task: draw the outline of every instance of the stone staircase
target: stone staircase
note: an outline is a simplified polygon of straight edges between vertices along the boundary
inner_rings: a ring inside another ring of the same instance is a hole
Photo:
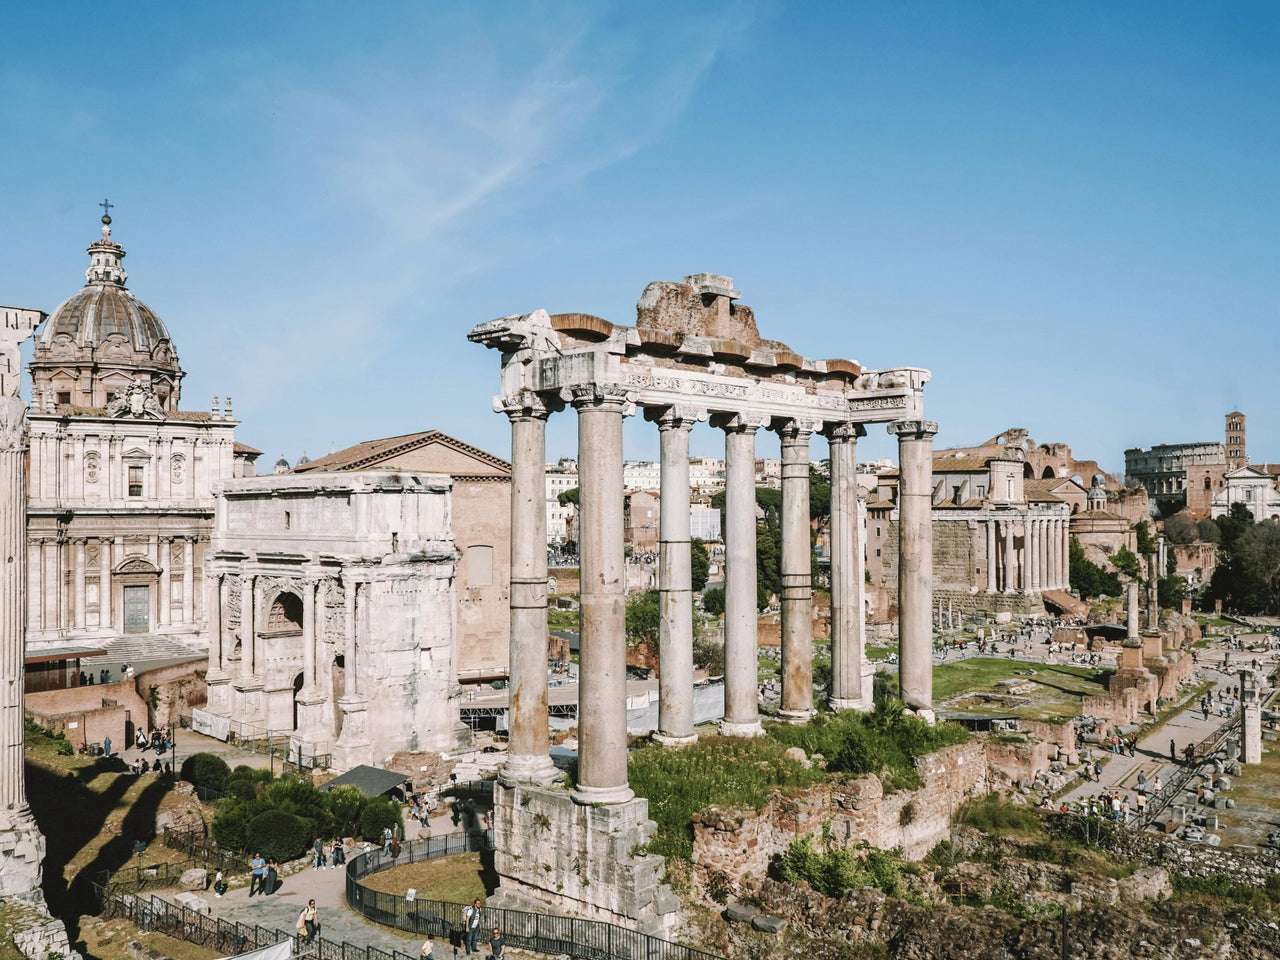
[[[194,659],[198,657],[207,656],[208,650],[193,644],[184,642],[172,636],[149,634],[134,634],[116,638],[105,644],[109,660],[113,662],[137,664],[150,661]]]

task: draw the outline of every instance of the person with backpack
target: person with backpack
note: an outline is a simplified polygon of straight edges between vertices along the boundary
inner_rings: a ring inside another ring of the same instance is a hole
[[[481,926],[482,912],[481,901],[477,898],[472,905],[464,909],[463,915],[466,951],[468,955],[478,951]]]

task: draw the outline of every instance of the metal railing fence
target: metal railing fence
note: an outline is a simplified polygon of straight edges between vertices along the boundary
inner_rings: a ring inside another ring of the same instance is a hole
[[[482,931],[500,928],[509,947],[582,960],[721,960],[715,955],[610,923],[485,906],[482,915]],[[346,866],[346,898],[349,907],[372,921],[420,936],[447,937],[463,931],[466,904],[422,899],[408,900],[405,896],[373,890],[360,882],[361,878],[397,866],[456,854],[486,850],[487,839],[481,830],[403,843],[398,858],[374,850],[351,858]]]

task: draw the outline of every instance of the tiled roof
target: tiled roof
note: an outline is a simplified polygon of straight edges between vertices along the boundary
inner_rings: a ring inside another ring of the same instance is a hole
[[[441,443],[509,474],[511,465],[502,459],[436,430],[429,430],[417,433],[366,441],[313,460],[294,468],[294,473],[358,470],[372,468],[395,456],[436,442]]]

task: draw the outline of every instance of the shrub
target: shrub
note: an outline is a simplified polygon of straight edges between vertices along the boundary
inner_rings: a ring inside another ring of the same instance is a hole
[[[220,793],[224,791],[227,779],[231,772],[225,761],[215,754],[204,752],[191,755],[184,760],[180,769],[180,779],[191,783],[198,787],[209,789]]]
[[[372,842],[381,842],[384,828],[390,827],[395,831],[398,827],[403,836],[403,827],[399,805],[383,797],[376,797],[367,801],[360,815],[359,827],[362,839]]]
[[[223,800],[211,828],[211,835],[218,845],[227,849],[241,851],[246,848],[248,841],[247,826],[250,819],[261,811],[255,808],[253,801],[245,801]]]
[[[777,879],[790,883],[806,882],[815,890],[827,896],[838,896],[846,890],[872,886],[891,896],[898,896],[901,892],[901,866],[892,855],[880,850],[868,849],[863,856],[856,850],[845,848],[823,851],[816,850],[811,836],[805,835],[793,840],[785,852],[776,856],[771,864],[771,871]]]
[[[260,788],[271,782],[275,778],[270,770],[254,768],[242,764],[233,769],[228,776],[222,791],[235,799],[252,800],[262,792]]]
[[[327,795],[333,820],[335,836],[354,836],[359,831],[361,815],[366,804],[366,798],[355,786],[340,786],[330,790]]]
[[[283,863],[297,858],[305,853],[312,839],[308,823],[300,817],[281,810],[269,810],[254,817],[247,825],[247,850],[261,853],[265,858],[274,858]]]
[[[292,775],[286,775],[265,785],[262,799],[273,808],[296,816],[303,820],[312,840],[317,836],[326,837],[333,835],[334,820],[328,796],[311,784]]]

